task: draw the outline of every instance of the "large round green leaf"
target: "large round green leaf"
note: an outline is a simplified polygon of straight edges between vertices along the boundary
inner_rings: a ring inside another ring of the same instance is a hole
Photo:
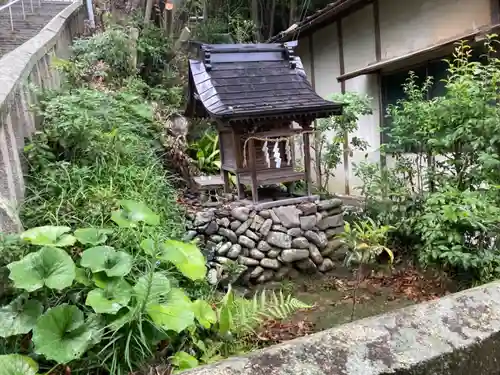
[[[165,330],[171,330],[179,333],[181,332],[194,323],[195,314],[194,316],[192,303],[182,290],[183,289],[175,288],[170,291],[167,297],[167,301],[161,304],[150,304],[147,308],[147,312],[153,323]]]
[[[129,200],[123,200],[119,202],[123,209],[112,212],[111,218],[119,227],[126,228],[136,227],[138,222],[144,222],[145,224],[155,226],[159,224],[160,220],[159,216],[156,214],[148,207],[142,203]]]
[[[192,280],[202,280],[205,278],[206,272],[205,258],[197,246],[191,243],[186,243],[174,240],[166,240],[161,246],[161,253],[158,258],[159,260],[171,262],[185,276]]]
[[[25,241],[30,243],[34,245],[45,246],[50,246],[61,247],[72,246],[76,241],[75,237],[67,233],[71,230],[71,228],[62,226],[43,226],[30,229],[26,231],[21,234],[21,238]]]
[[[28,300],[27,296],[20,296],[13,301],[8,305],[0,308],[0,337],[7,337],[22,334],[26,334],[32,330],[43,311],[43,307],[41,303],[36,300]]]
[[[193,302],[192,307],[196,320],[204,327],[208,329],[212,324],[216,323],[217,319],[215,311],[212,308],[209,303],[203,300],[197,300]]]
[[[127,306],[132,296],[132,287],[124,280],[122,279],[114,283],[108,285],[103,289],[94,289],[87,294],[86,305],[91,306],[96,313],[115,314],[123,307]]]
[[[143,203],[130,200],[121,200],[120,204],[126,212],[128,219],[134,222],[143,222],[150,225],[154,226],[159,224],[160,220],[159,216]]]
[[[0,375],[36,375],[38,370],[38,364],[34,360],[29,357],[16,354],[10,354],[8,355],[0,355]]]
[[[83,228],[75,230],[74,235],[78,241],[83,244],[89,244],[94,246],[105,243],[107,240],[107,235],[112,233],[113,231],[109,229],[87,228]]]
[[[114,250],[114,248],[107,246],[98,246],[85,250],[82,254],[81,260],[80,262],[81,266],[89,268],[94,272],[105,272],[108,277],[119,277],[126,276],[130,271],[132,267],[133,259],[131,255],[124,252]]]
[[[70,286],[75,278],[75,266],[73,261],[69,255],[63,250],[55,247],[45,247],[37,252],[29,254],[22,259],[18,261],[11,263],[7,266],[10,271],[9,278],[13,281],[16,288],[24,289],[30,292],[34,291],[43,287],[44,285],[52,289],[61,290]]]
[[[111,213],[111,220],[117,224],[120,228],[133,228],[137,226],[138,225],[134,222],[128,219],[126,212],[123,210],[116,210]]]
[[[64,304],[50,309],[43,315],[39,319],[33,331],[33,342],[37,353],[43,355],[48,359],[64,364],[81,357],[87,349],[100,340],[100,330],[96,320],[92,320],[86,324],[83,313],[75,306]]]
[[[148,255],[154,257],[158,254],[157,246],[156,242],[152,239],[148,238],[141,241],[140,246],[143,251]]]
[[[144,275],[138,279],[134,287],[134,294],[139,305],[148,306],[148,305],[158,303],[165,300],[171,290],[171,286],[170,281],[164,273],[160,272],[155,272],[155,273]]]
[[[103,289],[107,287],[109,284],[114,283],[123,278],[119,277],[111,277],[107,276],[105,272],[95,272],[97,273],[92,273],[92,280],[95,285],[99,288]]]
[[[93,275],[90,270],[78,267],[75,267],[75,280],[76,282],[85,286],[88,286],[92,285],[92,280],[91,275]]]
[[[179,351],[181,352],[174,353],[176,354],[170,358],[171,363],[180,370],[185,370],[197,367],[199,363],[197,359],[191,355],[183,351]]]

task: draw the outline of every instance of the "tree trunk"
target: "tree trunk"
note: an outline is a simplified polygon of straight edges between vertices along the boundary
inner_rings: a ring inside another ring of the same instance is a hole
[[[151,15],[153,6],[153,0],[147,0],[146,5],[145,11],[144,22],[145,24],[149,23],[151,19]]]
[[[274,35],[274,24],[276,9],[276,0],[272,0],[271,4],[271,8],[269,22],[269,30],[268,39],[272,38]]]
[[[255,26],[255,31],[254,33],[256,42],[260,42],[261,40],[261,26],[259,10],[259,4],[258,0],[251,0],[251,10],[252,20]]]
[[[297,0],[290,0],[290,6],[289,21],[289,25],[287,26],[292,26],[295,22],[297,18]]]

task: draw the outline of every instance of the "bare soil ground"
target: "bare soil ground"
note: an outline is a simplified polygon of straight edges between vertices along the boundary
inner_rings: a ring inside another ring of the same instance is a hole
[[[292,282],[286,282],[278,283],[272,286],[290,292],[303,302],[310,304],[313,308],[297,312],[290,321],[283,322],[271,321],[264,325],[258,336],[261,344],[265,346],[334,327],[351,321],[351,316],[356,320],[380,314],[408,306],[417,303],[435,299],[454,291],[454,286],[445,276],[430,272],[423,272],[409,265],[399,265],[396,269],[373,272],[359,283],[359,287],[356,293],[356,302],[353,314],[353,297],[357,282],[353,272],[344,268],[340,268],[318,279],[317,275],[313,277],[299,279]]]

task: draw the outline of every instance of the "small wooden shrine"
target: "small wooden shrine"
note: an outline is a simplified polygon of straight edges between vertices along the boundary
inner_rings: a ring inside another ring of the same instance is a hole
[[[311,195],[311,155],[310,138],[314,131],[312,124],[315,119],[341,114],[342,106],[324,99],[317,95],[308,81],[301,60],[293,54],[296,44],[194,44],[194,58],[189,60],[189,75],[187,116],[209,118],[216,123],[219,134],[222,173],[225,191],[229,190],[230,181],[229,174],[234,174],[240,200],[244,198],[243,185],[251,186],[253,203],[259,202],[258,186],[305,181],[307,194]],[[303,152],[303,165],[296,165],[296,146],[293,141],[302,136]]]

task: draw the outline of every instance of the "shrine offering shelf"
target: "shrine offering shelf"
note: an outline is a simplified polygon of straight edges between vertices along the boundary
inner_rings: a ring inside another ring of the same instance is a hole
[[[281,128],[279,129],[273,130],[254,133],[248,133],[241,136],[243,140],[251,136],[260,138],[265,137],[287,137],[292,136],[299,135],[305,130],[301,129],[295,129]]]
[[[286,168],[274,169],[269,169],[257,171],[256,176],[258,185],[267,185],[298,181],[305,179],[305,173],[297,171],[290,167]],[[250,185],[252,182],[252,177],[251,172],[246,172],[239,175],[240,183],[246,185]]]

